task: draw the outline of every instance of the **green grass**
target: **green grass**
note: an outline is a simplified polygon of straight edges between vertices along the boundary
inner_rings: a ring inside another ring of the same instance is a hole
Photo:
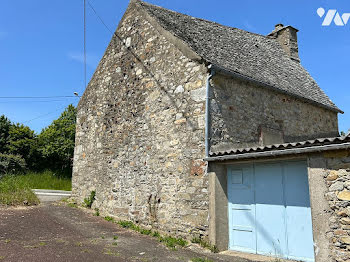
[[[177,247],[183,247],[187,246],[188,242],[182,238],[181,237],[175,238],[177,237],[167,236],[161,236],[158,231],[154,231],[147,229],[145,229],[137,225],[130,221],[125,221],[121,220],[116,223],[125,228],[131,229],[145,235],[150,235],[150,236],[158,238],[159,242],[163,243],[164,245],[173,250],[176,250]]]
[[[105,216],[104,218],[105,220],[110,222],[114,222],[114,218],[109,216]]]
[[[29,172],[25,174],[17,174],[5,175],[0,178],[0,204],[5,205],[34,205],[39,204],[39,200],[36,196],[30,189],[43,189],[66,190],[71,191],[71,179],[63,177],[57,174],[52,171],[47,170],[42,172]]]
[[[71,179],[63,177],[60,175],[52,171],[48,170],[41,172],[29,172],[23,175],[19,175],[18,177],[31,188],[34,189],[44,189],[61,190],[65,190],[69,191],[73,188],[72,187]]]
[[[36,205],[40,202],[36,195],[32,192],[30,187],[26,180],[24,180],[22,176],[5,175],[7,176],[0,178],[0,205]]]

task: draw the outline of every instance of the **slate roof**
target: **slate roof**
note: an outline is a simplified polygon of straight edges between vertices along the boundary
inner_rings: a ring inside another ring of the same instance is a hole
[[[311,147],[329,145],[342,144],[350,142],[350,133],[346,134],[348,135],[343,136],[328,138],[320,138],[312,140],[308,140],[299,142],[289,143],[278,144],[255,147],[236,149],[225,151],[214,152],[210,153],[210,157],[214,157],[230,155],[238,155],[242,154],[262,152],[273,151],[280,151],[288,149],[304,148]]]
[[[149,15],[154,18],[163,28],[182,40],[196,53],[205,61],[213,66],[258,82],[278,90],[307,100],[338,112],[342,112],[319,87],[315,81],[305,69],[298,62],[294,61],[288,57],[276,39],[235,28],[226,26],[213,22],[193,17],[162,8],[148,3],[139,1],[138,2]]]

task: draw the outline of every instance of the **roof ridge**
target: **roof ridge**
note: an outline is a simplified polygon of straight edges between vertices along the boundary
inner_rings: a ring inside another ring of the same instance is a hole
[[[206,22],[213,24],[215,24],[219,26],[228,28],[229,29],[233,29],[237,30],[251,34],[268,39],[272,39],[266,35],[261,34],[249,31],[235,27],[230,26],[221,24],[217,22],[202,18],[197,17],[183,13],[179,12],[169,9],[156,5],[150,3],[145,1],[137,0],[131,0],[137,2],[142,5],[146,5],[168,11],[169,12],[186,16],[190,18]]]
[[[168,9],[139,0],[131,0],[136,6],[163,29],[169,33],[173,37],[180,39],[186,46],[186,50],[191,51],[204,61],[213,64],[222,69],[229,72],[235,72],[240,75],[277,90],[302,99],[310,103],[310,101],[316,105],[339,113],[343,113],[319,86],[309,73],[300,63],[296,63],[288,58],[280,43],[271,37],[247,31],[239,28],[223,25],[217,22],[195,17]]]

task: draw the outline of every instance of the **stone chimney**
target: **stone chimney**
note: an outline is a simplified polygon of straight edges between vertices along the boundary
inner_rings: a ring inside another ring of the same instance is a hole
[[[276,26],[275,24],[275,28],[269,35],[268,33],[268,37],[275,38],[279,42],[286,53],[291,59],[295,61],[300,62],[300,59],[298,54],[298,50],[297,35],[298,29],[295,28],[291,26],[285,26],[282,24],[277,24]]]

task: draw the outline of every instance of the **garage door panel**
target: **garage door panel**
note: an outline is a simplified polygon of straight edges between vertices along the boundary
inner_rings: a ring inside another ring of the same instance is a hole
[[[256,224],[257,240],[257,251],[259,254],[280,255],[286,253],[285,216],[283,194],[283,180],[281,174],[282,169],[280,164],[272,164],[270,165],[256,165],[255,170],[255,176],[256,184],[255,188],[256,202],[256,216],[257,220]]]
[[[309,258],[311,262],[314,258],[313,246],[312,223],[310,203],[307,170],[304,163],[288,163],[284,165],[285,191],[286,213],[286,227],[288,239],[288,256],[291,258]]]
[[[255,252],[256,248],[255,231],[255,211],[254,196],[253,171],[252,167],[243,167],[239,169],[230,169],[228,176],[228,184],[231,190],[228,191],[229,205],[230,212],[229,213],[229,228],[231,237],[230,238],[230,249],[235,250],[242,251]]]
[[[238,250],[243,250],[248,251],[255,252],[255,220],[254,215],[251,209],[232,209],[232,228],[233,238],[232,247]]]

